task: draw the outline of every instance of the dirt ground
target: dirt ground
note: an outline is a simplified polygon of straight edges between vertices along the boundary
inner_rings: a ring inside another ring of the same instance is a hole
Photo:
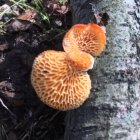
[[[57,10],[51,7],[46,8],[48,13],[50,14],[49,17],[50,23],[41,19],[37,13],[36,18],[34,23],[29,19],[27,15],[28,11],[26,12],[22,10],[17,6],[19,11],[20,15],[16,16],[10,15],[4,15],[1,19],[4,23],[5,17],[9,20],[3,27],[5,33],[0,33],[0,140],[59,140],[63,139],[64,132],[65,128],[65,112],[61,112],[53,109],[42,103],[37,96],[31,84],[30,79],[30,75],[34,58],[40,53],[45,50],[50,50],[48,49],[57,50],[62,50],[62,40],[65,33],[71,26],[71,13],[70,8],[64,13],[62,13],[61,8],[62,4],[58,3],[50,3],[53,4],[58,4],[59,6]],[[7,0],[7,2],[3,1],[0,2],[0,7],[6,4],[10,6],[13,4]],[[26,2],[30,5],[30,1]],[[69,6],[68,2],[68,4],[63,6]]]

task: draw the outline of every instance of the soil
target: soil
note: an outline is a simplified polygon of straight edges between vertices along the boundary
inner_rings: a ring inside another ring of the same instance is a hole
[[[65,123],[64,123],[66,112],[62,112],[51,108],[41,102],[37,96],[31,84],[30,77],[32,66],[34,60],[37,55],[45,50],[50,50],[48,49],[57,50],[62,50],[62,40],[65,33],[62,30],[66,31],[71,25],[71,13],[69,10],[66,14],[62,14],[58,13],[53,15],[51,15],[50,24],[49,24],[41,20],[41,24],[34,24],[27,20],[13,19],[5,26],[4,26],[6,33],[0,35],[0,102],[0,140],[59,140],[63,139],[65,128]],[[62,26],[58,26],[55,22],[56,18],[62,22]],[[15,23],[20,27],[22,26],[24,28],[18,28],[18,29],[14,27]],[[6,2],[1,1],[0,5],[2,5]]]

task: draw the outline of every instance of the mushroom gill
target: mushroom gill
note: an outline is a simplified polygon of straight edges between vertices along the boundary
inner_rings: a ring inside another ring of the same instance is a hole
[[[76,71],[71,65],[68,60],[67,54],[65,52],[53,51],[49,50],[42,53],[37,56],[34,61],[31,74],[31,81],[34,88],[37,94],[41,100],[43,102],[49,106],[56,109],[64,111],[73,109],[77,108],[84,103],[84,102],[88,97],[90,93],[91,85],[91,81],[89,75],[84,71]]]
[[[97,56],[101,54],[105,48],[106,42],[106,38],[105,33],[102,28],[98,25],[96,24],[90,23],[88,24],[77,24],[72,27],[66,34],[63,40],[63,47],[66,52],[70,52],[71,50],[72,49],[77,48],[82,51],[89,53],[94,56]]]

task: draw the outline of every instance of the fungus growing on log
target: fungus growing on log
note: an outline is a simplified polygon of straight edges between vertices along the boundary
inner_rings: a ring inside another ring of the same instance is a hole
[[[101,27],[95,24],[91,24],[84,25],[86,24],[78,24],[73,26],[66,34],[63,41],[63,45],[65,52],[61,52],[53,51],[49,50],[42,53],[35,59],[32,70],[31,77],[32,84],[36,92],[42,101],[51,107],[60,110],[69,110],[77,108],[87,99],[90,93],[91,86],[91,82],[89,76],[86,71],[93,68],[94,60],[93,56],[98,56],[104,50],[106,42],[106,37],[104,32]]]
[[[90,93],[91,85],[91,81],[89,75],[84,71],[80,70],[73,69],[73,65],[65,52],[55,51],[53,51],[49,50],[42,53],[37,57],[35,59],[33,65],[31,76],[31,81],[34,88],[37,94],[41,100],[42,101],[49,106],[56,109],[64,111],[67,110],[78,108],[88,97]]]
[[[105,33],[102,28],[98,25],[96,24],[91,23],[87,24],[77,24],[72,27],[66,34],[63,40],[63,47],[66,52],[70,52],[71,50],[72,49],[76,47],[77,48],[82,51],[89,53],[94,56],[98,56],[102,53],[105,48],[106,42],[106,38]]]

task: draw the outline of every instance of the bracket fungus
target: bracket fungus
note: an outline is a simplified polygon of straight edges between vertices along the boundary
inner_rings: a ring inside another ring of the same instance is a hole
[[[74,70],[76,69],[71,66],[71,64],[67,58],[67,54],[65,52],[55,51],[50,50],[42,53],[37,57],[35,59],[33,65],[31,76],[31,81],[34,88],[37,94],[44,103],[53,108],[64,111],[67,110],[78,108],[88,97],[90,93],[91,85],[91,81],[89,75],[84,71]]]
[[[105,48],[106,42],[106,37],[105,33],[102,28],[98,25],[93,23],[88,23],[90,24],[77,24],[72,27],[66,34],[63,40],[63,47],[66,52],[70,52],[71,50],[72,49],[77,48],[82,51],[89,53],[94,56],[98,56],[102,53]]]

